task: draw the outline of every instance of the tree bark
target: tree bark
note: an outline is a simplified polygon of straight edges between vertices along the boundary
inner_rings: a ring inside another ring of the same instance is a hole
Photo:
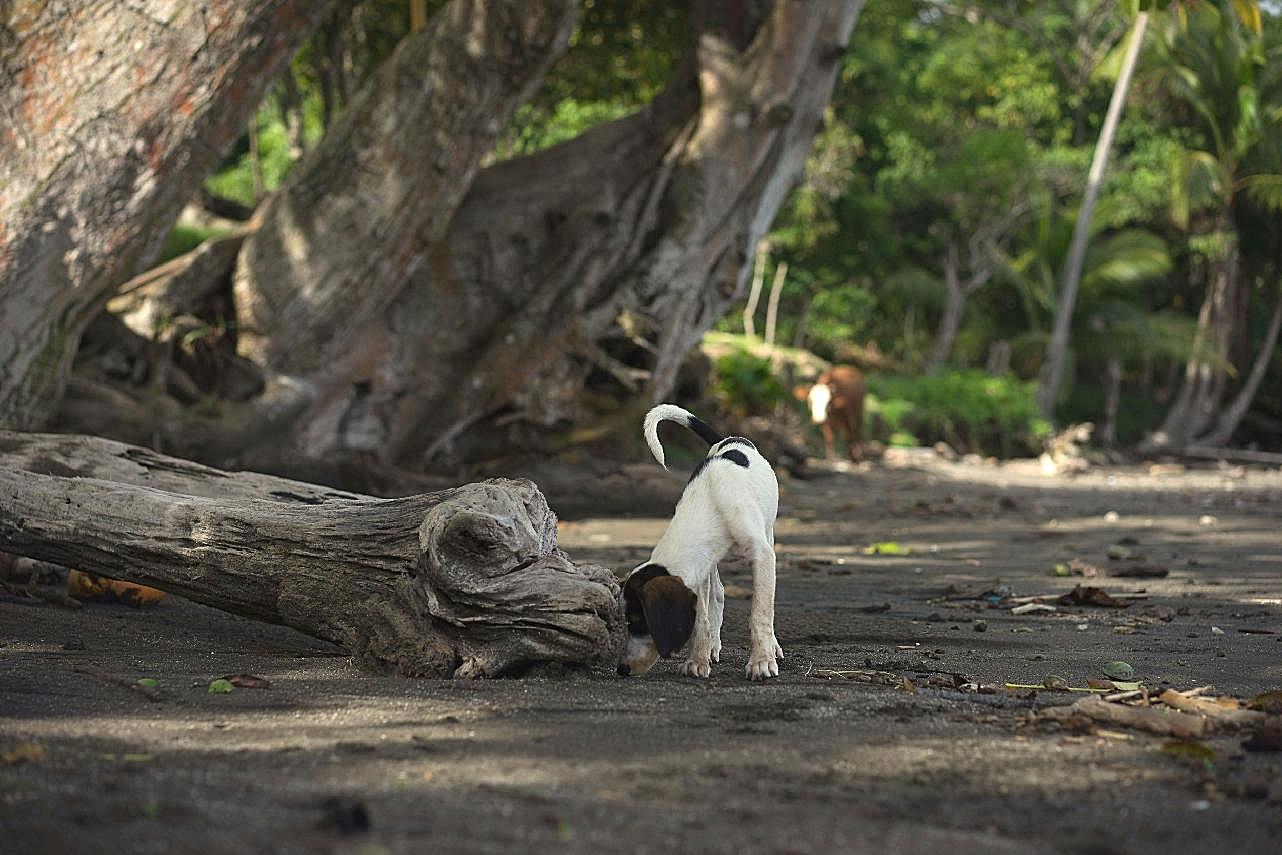
[[[386,501],[253,473],[229,473],[112,441],[86,437],[0,432],[0,550],[145,584],[246,617],[283,624],[339,644],[365,666],[409,675],[474,677],[502,675],[539,661],[610,665],[618,659],[626,632],[615,577],[605,568],[574,564],[556,545],[556,520],[534,483],[496,479],[430,494]]]
[[[0,52],[0,425],[31,428],[47,424],[57,409],[81,332],[100,309],[112,288],[150,265],[179,210],[245,126],[268,85],[333,4],[332,0],[212,0],[198,4],[164,3],[148,12],[140,4],[115,0],[88,4],[63,2],[17,3],[4,22],[5,49]]]
[[[499,410],[545,426],[575,415],[576,399],[592,366],[589,344],[624,326],[624,317],[643,319],[655,338],[648,397],[658,399],[671,392],[683,357],[743,289],[752,252],[801,172],[860,8],[860,2],[779,0],[742,50],[711,22],[698,37],[695,86],[684,75],[644,110],[545,151],[482,170],[455,216],[446,239],[429,247],[429,258],[383,316],[391,351],[371,382],[371,401],[387,427],[386,454],[415,462],[445,452],[466,428]],[[325,448],[327,438],[315,436],[313,447]]]
[[[1251,405],[1273,358],[1282,324],[1282,292],[1280,292],[1270,319],[1264,338],[1256,355],[1250,374],[1230,405],[1220,413],[1212,430],[1197,439],[1197,445],[1214,447],[1226,445],[1231,439]]]
[[[765,343],[774,345],[776,334],[778,307],[783,285],[786,279],[788,268],[787,262],[781,261],[776,267],[767,306],[765,333]]]
[[[755,251],[755,257],[748,298],[743,313],[744,335],[749,336],[755,336],[755,316],[764,280],[765,268],[769,252],[769,241],[764,238],[757,243]]]
[[[351,375],[367,370],[372,357],[362,327],[378,317],[425,259],[426,247],[441,238],[482,160],[492,149],[503,126],[569,42],[577,4],[572,0],[455,0],[434,16],[425,29],[405,40],[314,151],[290,176],[262,213],[262,226],[245,244],[234,284],[243,352],[272,371],[304,377],[320,401],[349,392]]]
[[[1068,350],[1071,323],[1090,233],[1090,227],[1108,161],[1147,25],[1149,13],[1141,10],[1136,18],[1118,79],[1115,85],[1089,170],[1084,194],[1067,257],[1050,339],[1048,343],[1038,389],[1038,405],[1044,417],[1052,421]]]
[[[1106,447],[1113,447],[1116,442],[1117,417],[1120,405],[1123,368],[1121,359],[1115,356],[1111,356],[1107,359],[1105,374],[1105,392],[1101,424],[1098,434],[1101,443]]]
[[[1226,202],[1216,220],[1216,233],[1222,237],[1223,243],[1218,256],[1208,265],[1208,285],[1198,317],[1192,352],[1186,363],[1184,379],[1179,392],[1159,429],[1141,444],[1142,450],[1150,451],[1179,448],[1193,443],[1216,418],[1227,381],[1230,349],[1237,332],[1237,301],[1241,298],[1238,240],[1230,205]]]
[[[991,275],[990,268],[983,266],[973,271],[964,283],[960,277],[960,253],[956,242],[950,242],[942,263],[946,289],[946,301],[932,349],[925,362],[924,371],[931,372],[943,365],[949,358],[960,326],[965,302],[971,294],[987,282]],[[972,267],[976,265],[974,257],[976,253],[972,251]]]
[[[746,261],[801,171],[862,3],[849,0],[777,0],[758,27],[748,27],[741,4],[706,4],[694,54],[667,90],[642,111],[543,152],[477,170],[500,127],[565,43],[574,5],[568,0],[456,0],[405,45],[272,202],[238,262],[235,290],[242,347],[297,397],[274,402],[294,414],[291,431],[264,431],[244,456],[262,460],[268,450],[314,458],[350,451],[415,465],[449,450],[466,428],[495,413],[546,427],[576,414],[575,401],[609,334],[631,317],[653,339],[649,397],[662,397],[673,387],[681,360],[744,285]],[[172,449],[205,454],[176,435]],[[461,44],[483,49],[444,61]]]

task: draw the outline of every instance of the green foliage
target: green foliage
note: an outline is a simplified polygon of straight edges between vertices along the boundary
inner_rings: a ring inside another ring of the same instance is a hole
[[[269,96],[254,116],[259,148],[258,167],[261,171],[262,189],[266,194],[272,192],[281,184],[294,162],[289,135],[282,117],[278,93]],[[205,181],[206,190],[216,195],[254,208],[258,202],[254,187],[254,163],[247,136],[240,143],[223,167]],[[314,144],[321,134],[319,96],[311,95],[303,101],[304,138]]]
[[[599,124],[623,117],[632,111],[632,106],[621,101],[603,101],[583,102],[568,97],[552,107],[550,112],[542,112],[528,104],[519,109],[499,149],[508,156],[541,150],[570,139]]]
[[[223,234],[221,229],[210,229],[181,225],[176,225],[166,238],[157,260],[157,264],[163,263],[194,249],[206,240]]]
[[[883,373],[914,374],[933,343],[945,297],[941,260],[950,243],[967,256],[979,245],[993,262],[993,276],[967,300],[949,370],[928,378],[887,377],[876,372],[870,405],[886,440],[915,444],[944,439],[961,447],[1000,453],[1036,450],[1038,432],[1026,383],[1040,367],[1088,166],[1130,28],[1140,7],[1151,11],[1152,22],[1093,220],[1069,348],[1073,371],[1058,414],[1077,420],[1099,417],[1103,365],[1121,359],[1127,388],[1118,428],[1123,437],[1137,436],[1171,398],[1170,368],[1192,354],[1194,314],[1202,299],[1208,266],[1237,247],[1244,281],[1275,282],[1282,207],[1282,15],[1251,0],[1153,0],[942,4],[928,0],[883,0],[864,7],[803,179],[785,202],[768,237],[772,246],[756,329],[761,330],[771,273],[781,261],[790,265],[779,308],[777,342],[800,342],[821,356],[838,360],[854,348],[874,348],[889,362]],[[665,89],[692,41],[691,4],[641,0],[583,0],[569,48],[499,138],[494,157],[513,157],[547,148],[640,109]],[[295,153],[281,110],[284,101],[301,105],[305,146],[315,145],[329,119],[408,34],[408,11],[399,0],[371,0],[339,7],[291,65],[298,99],[278,85],[255,116],[261,194],[271,192],[287,174]],[[768,412],[789,396],[766,360],[738,347],[716,362],[715,393],[744,411]],[[212,192],[252,206],[258,202],[247,136],[206,184]],[[998,380],[973,372],[997,342],[1010,344],[1012,377]],[[166,258],[187,250],[209,235],[177,228],[164,249]],[[741,305],[718,323],[723,331],[741,331]],[[1247,324],[1247,345],[1261,338],[1260,324]],[[1282,375],[1266,375],[1276,400]]]
[[[753,355],[745,350],[734,350],[715,360],[711,394],[728,410],[741,415],[769,413],[788,399],[788,394],[768,359]]]
[[[891,443],[912,440],[913,444],[931,444],[938,441],[947,442],[957,450],[1006,456],[1034,453],[1040,450],[1042,439],[1049,435],[1050,427],[1039,415],[1035,400],[1035,384],[1008,377],[994,377],[980,370],[938,372],[930,375],[911,377],[872,374],[868,379],[871,396],[868,409],[875,427],[880,419]]]
[[[808,327],[811,346],[831,353],[836,351],[841,344],[861,340],[873,321],[877,308],[877,297],[870,291],[857,285],[848,285],[844,287],[832,287],[819,290],[814,295],[811,307],[812,315]]]
[[[577,25],[565,54],[554,64],[536,95],[517,112],[498,145],[500,156],[507,157],[533,152],[573,137],[594,126],[634,112],[655,97],[666,84],[684,50],[688,33],[687,4],[644,0],[582,0]]]

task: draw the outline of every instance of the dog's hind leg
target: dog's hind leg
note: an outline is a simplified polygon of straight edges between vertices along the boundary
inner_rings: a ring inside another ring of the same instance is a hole
[[[696,592],[695,625],[689,644],[688,655],[680,670],[683,675],[705,678],[710,677],[711,669],[713,643],[710,619],[710,605],[712,598],[712,586],[711,578],[716,576],[715,566]]]
[[[714,570],[711,576],[711,595],[709,601],[709,618],[711,643],[710,654],[711,662],[716,663],[720,662],[721,642],[721,632],[724,614],[725,589],[718,571]]]

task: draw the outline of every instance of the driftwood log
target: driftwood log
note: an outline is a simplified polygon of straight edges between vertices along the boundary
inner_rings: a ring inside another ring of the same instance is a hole
[[[482,677],[510,673],[536,662],[610,664],[617,660],[625,635],[619,588],[609,569],[575,563],[556,546],[556,519],[538,488],[530,481],[497,479],[400,499],[380,499],[254,473],[229,473],[126,444],[94,437],[0,432],[0,550],[155,587],[231,613],[282,624],[343,646],[362,666],[416,676]]]

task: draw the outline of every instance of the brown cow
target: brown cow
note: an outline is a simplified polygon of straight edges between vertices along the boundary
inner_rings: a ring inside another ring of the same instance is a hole
[[[813,423],[820,425],[823,435],[827,457],[834,457],[834,433],[839,430],[844,434],[848,455],[853,462],[861,459],[863,437],[865,385],[862,373],[858,368],[848,365],[836,365],[820,374],[806,395]]]

